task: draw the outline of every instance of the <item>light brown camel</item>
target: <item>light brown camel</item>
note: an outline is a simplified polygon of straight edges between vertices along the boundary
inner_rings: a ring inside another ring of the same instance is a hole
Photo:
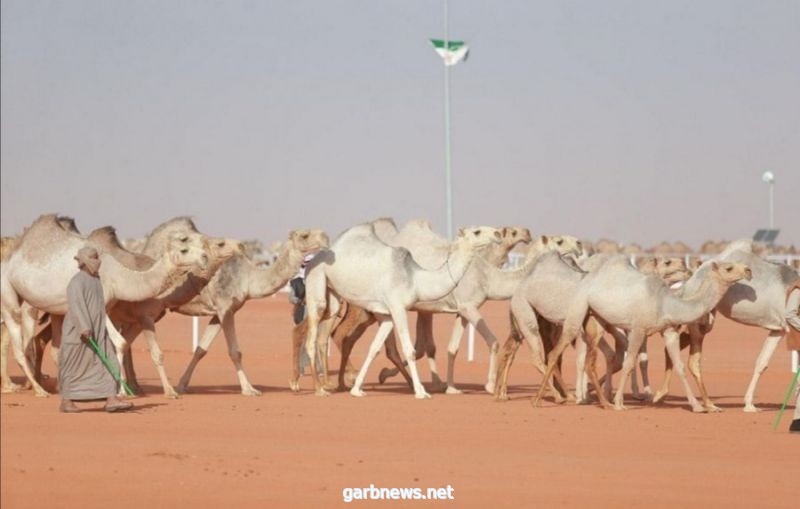
[[[163,240],[176,233],[186,237],[197,237],[208,245],[209,259],[208,269],[200,273],[188,272],[184,278],[169,291],[155,298],[138,302],[118,301],[109,312],[112,322],[119,327],[122,334],[129,346],[142,332],[147,340],[152,360],[156,367],[165,397],[176,398],[178,394],[170,383],[164,367],[163,354],[159,346],[154,324],[165,315],[168,309],[177,307],[189,302],[198,295],[220,268],[225,261],[242,252],[242,244],[232,239],[208,238],[201,234],[190,219],[179,216],[160,225],[147,236],[142,245],[143,250],[156,257],[160,256],[159,250],[166,248]],[[142,393],[133,368],[132,356],[128,355],[125,358],[125,367],[129,386],[138,394]]]
[[[759,410],[754,404],[755,392],[760,375],[767,369],[770,360],[777,346],[787,331],[785,301],[786,292],[800,277],[796,271],[787,265],[771,263],[754,254],[751,240],[740,240],[732,243],[716,258],[720,261],[742,263],[750,267],[752,271],[752,279],[745,281],[738,281],[729,288],[716,307],[716,311],[728,318],[742,324],[760,327],[769,332],[756,362],[753,374],[744,397],[744,412],[755,412]],[[709,398],[702,377],[702,348],[705,335],[711,330],[712,323],[696,323],[689,326],[688,332],[681,335],[681,347],[690,346],[689,369],[696,381],[704,398]],[[671,369],[668,363],[664,382],[654,398],[655,402],[659,401],[668,393]],[[710,270],[705,263],[697,272]]]
[[[623,364],[621,380],[614,399],[614,409],[623,410],[623,389],[635,361],[635,355],[639,350],[645,337],[661,331],[670,355],[687,392],[687,398],[694,412],[706,410],[696,400],[687,381],[679,353],[679,339],[676,328],[684,324],[692,323],[704,316],[715,307],[729,287],[737,281],[753,277],[750,269],[744,264],[721,262],[710,262],[707,270],[699,270],[686,283],[686,290],[678,297],[657,277],[644,275],[624,260],[617,259],[606,262],[596,270],[588,273],[580,282],[575,296],[570,303],[559,342],[549,354],[545,383],[549,381],[558,359],[568,344],[574,340],[590,313],[607,329],[614,327],[628,331],[628,355]],[[594,370],[595,345],[590,344],[588,366],[591,378]],[[544,383],[532,403],[537,404],[544,392]]]
[[[199,344],[176,389],[180,393],[186,392],[194,370],[207,351],[219,331],[223,330],[227,344],[229,355],[236,369],[243,395],[258,395],[262,394],[248,381],[242,366],[242,356],[236,335],[234,315],[249,299],[262,298],[273,294],[285,286],[290,279],[296,274],[306,254],[325,248],[329,245],[328,235],[320,230],[295,230],[289,233],[289,237],[280,250],[276,260],[270,267],[260,267],[243,255],[237,255],[226,262],[199,294],[189,302],[170,309],[179,313],[192,316],[211,316],[212,318],[205,330]]]
[[[73,257],[88,241],[79,235],[64,229],[58,222],[56,214],[43,215],[27,229],[9,258],[0,268],[0,288],[2,292],[2,318],[9,330],[14,348],[15,357],[39,397],[49,395],[34,378],[33,370],[25,354],[31,341],[38,310],[50,313],[54,331],[60,332],[60,324],[55,321],[67,312],[66,286],[78,269]],[[147,270],[139,271],[131,270],[109,253],[100,251],[102,263],[100,277],[107,306],[118,300],[138,301],[154,297],[172,286],[180,276],[197,265],[206,266],[208,258],[206,252],[183,246],[176,240],[169,250]],[[107,327],[117,349],[118,361],[122,362],[125,346],[124,341],[107,319]]]
[[[409,250],[390,246],[379,239],[372,224],[368,223],[353,227],[342,233],[329,250],[321,252],[310,264],[306,279],[306,296],[308,331],[305,345],[317,396],[328,394],[316,373],[316,351],[325,352],[329,333],[341,299],[362,307],[378,316],[380,324],[377,334],[370,347],[368,355],[350,392],[354,396],[365,396],[361,388],[369,366],[393,328],[397,330],[410,371],[416,398],[421,399],[430,397],[420,382],[414,359],[414,348],[409,335],[406,312],[415,302],[439,299],[454,289],[469,267],[477,251],[491,242],[500,243],[500,232],[491,227],[472,227],[461,230],[446,260],[435,270],[427,270],[414,260]]]

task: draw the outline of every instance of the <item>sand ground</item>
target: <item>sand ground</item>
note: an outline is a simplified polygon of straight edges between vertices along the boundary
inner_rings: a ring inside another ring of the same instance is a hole
[[[177,400],[165,399],[143,339],[134,344],[135,363],[147,396],[135,399],[136,412],[111,416],[99,410],[99,404],[84,405],[97,410],[75,415],[58,414],[58,398],[34,398],[30,392],[1,395],[2,508],[55,507],[113,508],[172,507],[414,507],[796,507],[800,485],[800,437],[786,434],[791,409],[777,432],[771,426],[790,379],[788,352],[781,345],[759,387],[756,401],[765,411],[754,415],[741,412],[742,398],[765,333],[720,319],[706,343],[705,374],[711,395],[724,412],[717,414],[692,414],[675,380],[672,394],[662,406],[641,405],[628,398],[629,412],[604,411],[594,406],[554,405],[551,401],[534,410],[527,399],[541,380],[530,365],[526,348],[521,350],[511,374],[510,402],[498,404],[482,391],[487,367],[487,347],[478,339],[475,362],[469,363],[463,346],[455,377],[466,394],[417,401],[399,380],[380,386],[375,382],[379,368],[389,364],[382,354],[368,375],[367,398],[357,399],[345,393],[323,398],[313,396],[309,377],[302,378],[303,392],[289,392],[291,307],[283,295],[248,303],[236,317],[247,376],[265,393],[260,397],[242,397],[223,339],[219,337],[195,373],[192,393]],[[169,315],[158,328],[169,378],[175,383],[189,360],[191,323],[188,317]],[[343,502],[343,488],[371,486],[391,488],[453,488],[454,500],[374,501]],[[506,303],[490,303],[483,310],[490,326],[503,340],[508,331]],[[446,369],[446,344],[452,319],[438,316],[435,323],[441,373]],[[651,340],[651,377],[658,384],[664,371],[660,337]],[[368,341],[361,341],[353,354],[358,366],[365,355]],[[566,375],[574,380],[571,350]],[[430,380],[426,365],[420,363],[423,380]],[[21,382],[16,364],[10,373]],[[55,374],[49,358],[44,370]],[[338,364],[338,352],[334,351],[331,362]]]

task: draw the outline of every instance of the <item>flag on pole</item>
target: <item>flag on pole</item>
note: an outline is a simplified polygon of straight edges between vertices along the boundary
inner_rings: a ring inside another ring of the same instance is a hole
[[[464,41],[457,41],[449,40],[447,43],[447,47],[445,49],[445,41],[437,39],[429,39],[435,50],[443,59],[446,66],[452,66],[467,59],[469,52],[469,48]]]

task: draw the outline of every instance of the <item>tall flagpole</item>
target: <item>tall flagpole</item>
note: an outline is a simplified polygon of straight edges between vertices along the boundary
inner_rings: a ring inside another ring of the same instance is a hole
[[[445,137],[445,161],[446,211],[447,233],[448,239],[453,239],[453,219],[452,196],[452,177],[451,160],[450,137],[450,115],[449,92],[449,67],[445,59],[443,59],[444,67],[444,93]],[[444,47],[445,51],[449,50],[448,21],[448,15],[447,0],[443,0],[444,10]]]

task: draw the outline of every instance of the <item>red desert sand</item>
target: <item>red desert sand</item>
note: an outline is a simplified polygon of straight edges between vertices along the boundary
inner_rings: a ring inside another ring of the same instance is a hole
[[[487,348],[478,336],[475,362],[466,362],[466,338],[456,368],[456,381],[466,393],[457,397],[435,394],[432,400],[416,401],[399,376],[381,387],[376,382],[380,368],[390,363],[381,354],[364,384],[368,397],[358,399],[341,392],[325,398],[314,397],[309,376],[302,377],[303,392],[289,392],[291,310],[284,294],[248,303],[236,317],[245,368],[252,383],[265,392],[261,397],[243,397],[222,336],[218,337],[192,379],[193,392],[177,400],[165,399],[143,338],[133,348],[139,379],[148,395],[135,399],[135,413],[105,414],[101,403],[83,404],[89,410],[77,415],[58,414],[58,395],[43,400],[27,392],[2,395],[2,508],[55,507],[114,508],[181,507],[225,507],[250,508],[411,506],[416,507],[796,507],[800,486],[800,436],[787,434],[791,407],[776,432],[771,427],[790,380],[789,353],[781,346],[759,385],[756,400],[764,411],[757,414],[742,413],[742,398],[766,333],[721,319],[706,341],[704,369],[708,387],[722,414],[692,414],[676,379],[664,405],[641,404],[626,395],[627,412],[602,411],[598,406],[557,405],[548,400],[539,408],[532,408],[528,400],[541,379],[531,366],[527,347],[521,348],[510,376],[510,402],[498,403],[482,391],[487,369]],[[191,320],[171,313],[157,328],[170,378],[175,384],[190,359]],[[343,489],[372,486],[390,488],[453,488],[454,500],[364,501],[343,502]],[[507,303],[488,303],[483,314],[498,337],[505,338],[508,331]],[[446,370],[446,343],[453,318],[439,315],[435,322],[440,372]],[[658,385],[663,375],[663,340],[655,336],[650,343],[650,378]],[[354,349],[354,361],[359,367],[375,328]],[[570,349],[564,362],[567,380],[574,380],[574,352]],[[15,364],[10,373],[19,384],[23,377]],[[419,362],[422,380],[429,380],[426,363]],[[55,374],[47,352],[44,372]],[[331,364],[338,366],[339,353],[333,350]]]

